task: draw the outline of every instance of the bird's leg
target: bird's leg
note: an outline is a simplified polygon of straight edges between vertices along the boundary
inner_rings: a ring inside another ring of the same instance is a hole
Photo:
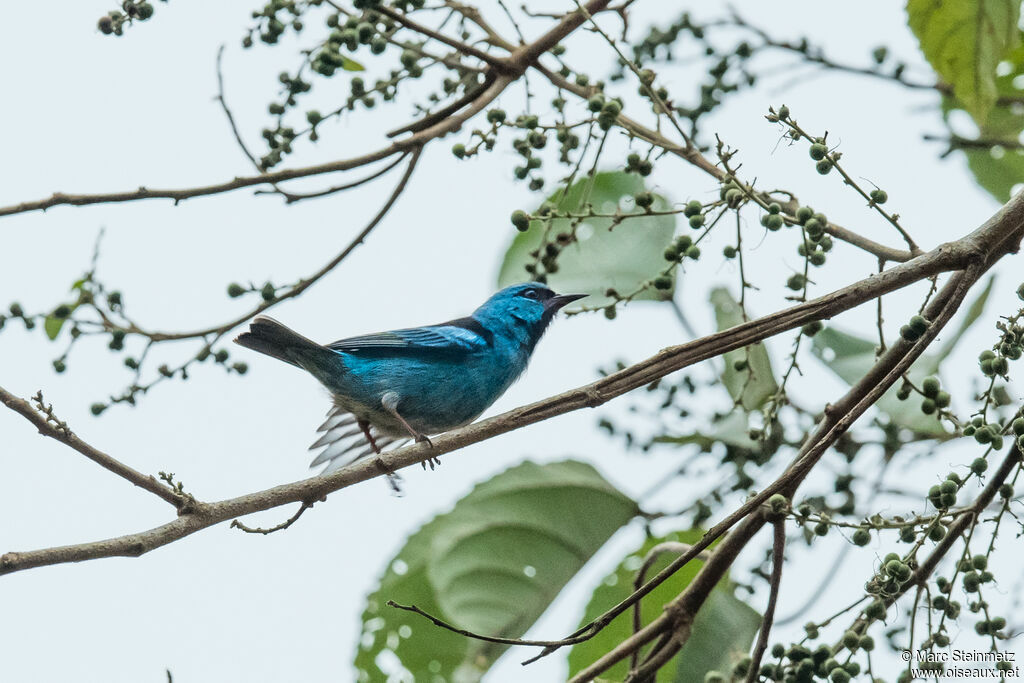
[[[396,408],[399,401],[399,396],[394,392],[389,391],[384,394],[381,399],[381,404],[391,415],[395,417],[417,443],[424,442],[432,447],[432,443],[428,437],[414,429],[401,415]],[[429,465],[432,471],[440,462],[438,457],[431,457],[421,463],[424,469]]]
[[[395,492],[400,494],[401,490],[397,483],[400,478],[395,471],[388,467],[380,457],[381,451],[374,438],[370,430],[370,424],[366,420],[358,419],[357,424],[362,431],[368,443],[376,456],[375,461],[378,468],[387,476],[389,484]]]

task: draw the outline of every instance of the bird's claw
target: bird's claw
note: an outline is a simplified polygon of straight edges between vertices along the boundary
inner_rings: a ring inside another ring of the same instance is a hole
[[[421,461],[421,465],[424,470],[429,466],[430,470],[432,471],[441,464],[439,457],[430,457],[425,460]]]

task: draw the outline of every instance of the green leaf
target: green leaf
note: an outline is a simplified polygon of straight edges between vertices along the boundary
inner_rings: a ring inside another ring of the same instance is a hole
[[[351,71],[355,72],[364,71],[365,67],[360,63],[345,56],[342,56],[342,69],[346,71]]]
[[[385,606],[388,600],[414,605],[457,626],[488,635],[519,637],[530,627],[559,592],[610,536],[638,513],[637,504],[614,488],[587,463],[567,461],[542,465],[526,462],[478,485],[449,512],[437,517],[410,537],[368,599],[363,616],[363,629],[355,662],[361,681],[385,681],[393,670],[406,669],[416,681],[445,680],[478,681],[506,647],[459,636],[435,626],[421,616]]]
[[[750,426],[747,415],[744,411],[737,409],[722,418],[713,422],[713,429],[680,436],[661,435],[653,438],[654,443],[670,443],[679,445],[696,444],[707,452],[715,442],[751,451],[760,450],[760,444],[749,437]]]
[[[604,306],[614,301],[604,293],[610,287],[625,295],[630,294],[667,267],[662,254],[672,241],[676,223],[674,215],[647,216],[636,210],[631,201],[626,204],[623,200],[645,190],[643,182],[638,175],[619,172],[602,172],[594,176],[591,190],[591,179],[584,178],[554,193],[547,199],[561,211],[582,212],[588,204],[598,213],[622,212],[641,215],[623,221],[612,229],[612,218],[588,218],[576,227],[577,240],[563,248],[557,260],[558,271],[547,276],[551,288],[564,293],[585,293],[591,296],[582,303],[589,307]],[[543,220],[532,220],[526,232],[518,233],[507,250],[498,277],[500,288],[531,279],[524,267],[536,260],[530,253],[555,239],[559,233],[572,231],[571,219],[553,219],[547,232]],[[635,299],[666,300],[671,298],[673,290],[658,290],[650,286]],[[652,210],[663,211],[670,206],[665,198],[656,195]]]
[[[1024,112],[1018,103],[1024,91],[1024,46],[1019,46],[1006,56],[1005,62],[1010,68],[996,79],[997,95],[1006,99],[994,105],[980,128],[980,139],[996,142],[992,146],[984,147],[959,146],[964,152],[970,169],[980,186],[1002,203],[1008,201],[1015,186],[1024,183],[1024,150],[1019,149],[1019,140],[1024,127]],[[956,109],[966,109],[955,97],[943,97],[943,113],[948,123],[950,113]],[[955,141],[959,138],[951,132]],[[1006,141],[1001,146],[998,141]]]
[[[969,168],[979,185],[1001,203],[1009,201],[1015,187],[1024,183],[1024,150],[1000,148],[994,149],[970,149],[965,151]]]
[[[997,98],[996,68],[1003,56],[1017,45],[1020,0],[907,0],[908,24],[918,39],[923,53],[942,80],[952,87],[954,94],[979,125],[984,123]]]
[[[50,340],[55,340],[64,324],[67,318],[61,318],[51,315],[46,317],[44,324],[44,331]]]
[[[734,400],[746,410],[758,409],[777,391],[778,386],[774,377],[769,356],[765,347],[761,342],[742,349],[738,349],[725,354],[724,359],[725,365],[722,380]],[[724,330],[744,322],[740,306],[725,288],[714,288],[710,295],[710,300],[714,308],[718,330]],[[735,369],[734,362],[747,359],[748,368],[740,371]]]
[[[709,670],[729,670],[734,660],[746,654],[762,619],[757,612],[735,597],[733,584],[726,577],[711,592],[695,618],[689,639],[675,659],[660,670],[658,680],[679,683],[701,683]],[[636,551],[628,555],[614,572],[605,578],[595,591],[585,611],[581,626],[585,625],[632,593],[636,573],[649,551],[658,544],[671,541],[693,544],[703,536],[702,530],[687,530],[648,540]],[[627,638],[632,632],[632,621],[627,613],[613,621],[593,638],[574,645],[569,655],[570,677],[579,672]],[[641,603],[642,623],[647,624],[662,614],[664,606],[685,589],[703,565],[699,560],[693,560],[652,591]],[[627,662],[621,662],[601,675],[606,680],[623,680],[627,672]],[[669,564],[676,554],[663,553],[647,573],[648,579]]]

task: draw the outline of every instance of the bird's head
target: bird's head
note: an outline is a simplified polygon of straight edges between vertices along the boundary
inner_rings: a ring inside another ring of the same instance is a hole
[[[491,331],[522,342],[531,350],[539,339],[557,311],[572,302],[588,296],[584,294],[559,295],[543,284],[534,282],[508,286],[497,292],[475,311],[472,316]]]

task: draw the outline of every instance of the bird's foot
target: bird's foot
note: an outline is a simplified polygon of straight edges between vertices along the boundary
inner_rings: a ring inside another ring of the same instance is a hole
[[[430,457],[422,462],[421,460],[421,465],[425,471],[428,466],[432,472],[437,466],[440,466],[441,462],[439,457]]]

